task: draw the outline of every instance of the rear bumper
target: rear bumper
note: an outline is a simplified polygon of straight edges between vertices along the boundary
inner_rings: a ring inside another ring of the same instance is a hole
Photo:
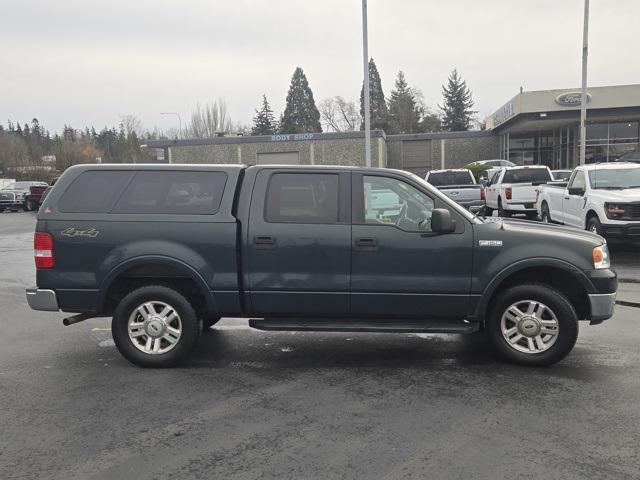
[[[616,293],[609,293],[605,294],[590,294],[588,295],[591,313],[590,318],[592,324],[601,322],[612,317],[614,312]]]
[[[537,212],[537,210],[535,202],[526,202],[524,203],[506,203],[502,206],[504,210],[510,212],[522,212],[526,213],[533,212]]]
[[[26,295],[27,301],[31,309],[43,311],[58,311],[59,309],[56,293],[52,290],[46,289],[39,289],[35,287],[26,289]]]

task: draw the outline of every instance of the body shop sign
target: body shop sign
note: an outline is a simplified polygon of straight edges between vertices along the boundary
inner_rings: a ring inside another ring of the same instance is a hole
[[[313,133],[299,133],[297,134],[280,134],[271,136],[271,140],[276,142],[281,141],[292,141],[309,140],[313,139],[314,135]]]

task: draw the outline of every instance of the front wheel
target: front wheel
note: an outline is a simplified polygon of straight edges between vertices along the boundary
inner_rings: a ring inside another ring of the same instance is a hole
[[[578,332],[578,319],[574,308],[568,299],[559,291],[549,286],[540,284],[527,284],[509,288],[499,296],[486,321],[486,329],[491,342],[502,356],[516,363],[532,366],[548,366],[560,361],[570,353],[576,343]]]
[[[503,206],[502,201],[500,198],[498,201],[498,216],[501,217],[509,217],[510,215],[510,213],[504,210]]]
[[[33,211],[37,209],[37,204],[34,200],[28,199],[23,205],[24,212],[25,211]]]
[[[542,204],[541,213],[541,221],[544,223],[551,223],[551,219],[548,206],[546,202]]]
[[[593,233],[600,235],[602,235],[602,229],[601,224],[598,218],[594,216],[595,217],[591,217],[587,223],[587,230]]]
[[[201,322],[189,301],[180,293],[168,287],[154,285],[138,288],[127,295],[119,302],[112,320],[112,334],[116,347],[127,360],[141,367],[172,367],[183,361],[193,350],[201,332]]]

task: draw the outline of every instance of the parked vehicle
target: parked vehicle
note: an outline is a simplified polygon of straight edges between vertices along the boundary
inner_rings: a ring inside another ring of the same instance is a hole
[[[485,165],[490,168],[497,167],[509,167],[516,166],[516,164],[510,161],[502,159],[492,159],[488,160],[484,160],[472,162],[465,166],[468,167],[480,165]]]
[[[0,178],[0,189],[2,189],[9,185],[10,184],[14,183],[17,181],[14,179]]]
[[[437,188],[454,201],[471,211],[477,212],[483,208],[485,203],[485,196],[484,187],[476,182],[474,177],[471,171],[467,169],[450,169],[448,170],[432,170],[427,173],[425,179],[429,183]]]
[[[8,209],[15,211],[22,209],[26,211],[33,211],[37,209],[39,199],[47,186],[46,182],[23,181],[21,182],[13,182],[0,190],[0,211]]]
[[[617,158],[616,162],[627,162],[640,163],[640,151],[633,151],[623,154],[618,160]]]
[[[537,214],[535,203],[537,194],[536,190],[537,186],[552,180],[551,172],[547,166],[521,166],[517,167],[507,167],[494,172],[486,187],[486,201],[485,214],[491,216],[494,210],[498,210],[498,216],[502,217],[509,216],[515,213],[524,213],[529,218],[535,218]]]
[[[53,187],[59,178],[60,177],[56,177],[51,180],[51,181],[49,185],[44,191],[40,197],[38,204],[38,208],[40,208],[44,202],[47,196],[53,188]]]
[[[77,313],[63,321],[67,325],[98,316],[112,316],[111,332],[118,350],[130,361],[144,367],[174,366],[192,351],[203,326],[213,325],[220,317],[249,317],[252,328],[268,330],[470,333],[484,328],[496,349],[512,361],[530,365],[550,365],[570,353],[578,334],[578,319],[599,323],[613,315],[617,283],[616,274],[610,269],[607,245],[600,236],[556,226],[476,217],[419,177],[403,171],[324,166],[130,165],[79,165],[68,169],[47,197],[38,217],[34,239],[37,287],[26,290],[31,309]]]
[[[552,170],[551,173],[554,181],[568,181],[571,175],[572,171],[573,170]]]
[[[606,237],[631,237],[640,238],[640,165],[632,163],[610,163],[606,164],[588,164],[577,167],[567,183],[541,185],[538,190],[537,206],[539,214],[543,222],[554,222],[585,229]]]

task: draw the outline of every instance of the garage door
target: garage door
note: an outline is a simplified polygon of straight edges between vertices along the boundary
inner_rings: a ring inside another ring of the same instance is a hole
[[[280,152],[258,153],[257,156],[257,164],[261,165],[268,164],[298,165],[300,163],[299,158],[299,152]]]

